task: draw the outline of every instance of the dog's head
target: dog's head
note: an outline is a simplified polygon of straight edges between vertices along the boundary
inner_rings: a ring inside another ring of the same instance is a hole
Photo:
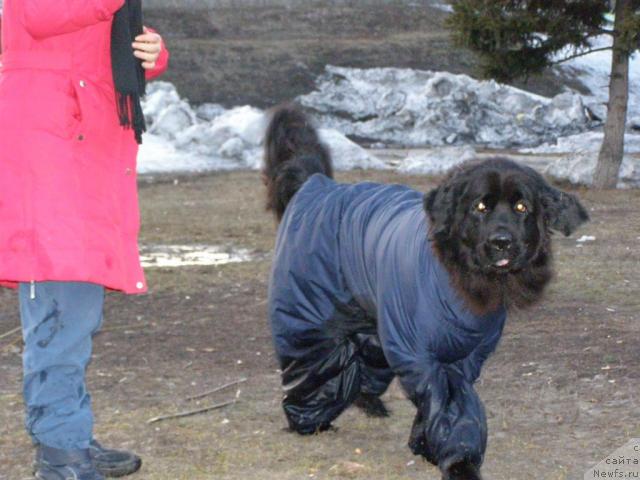
[[[482,161],[474,160],[452,170],[441,185],[425,196],[425,208],[430,220],[430,235],[439,256],[474,310],[485,312],[500,305],[524,307],[536,302],[552,275],[550,240],[551,231],[556,230],[568,235],[589,218],[585,209],[575,197],[552,187],[534,170],[506,159],[496,158]]]

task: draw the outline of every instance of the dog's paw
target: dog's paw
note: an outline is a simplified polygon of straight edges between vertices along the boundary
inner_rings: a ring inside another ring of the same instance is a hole
[[[443,473],[442,480],[482,480],[479,468],[467,462],[460,462],[451,466],[447,471]]]
[[[385,418],[389,416],[390,412],[380,398],[374,395],[366,394],[360,394],[360,396],[355,400],[354,405],[363,411],[367,416],[375,418]]]
[[[292,433],[296,433],[304,436],[313,435],[325,432],[337,432],[338,428],[334,426],[330,423],[321,423],[323,424],[302,427],[298,426],[290,426],[283,429],[284,430]]]

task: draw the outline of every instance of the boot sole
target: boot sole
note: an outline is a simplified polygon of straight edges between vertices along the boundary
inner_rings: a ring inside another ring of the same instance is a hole
[[[96,468],[100,473],[106,477],[115,478],[123,477],[135,473],[140,469],[142,465],[142,461],[140,458],[136,458],[134,461],[120,465],[114,466],[101,465],[100,463],[96,463]]]

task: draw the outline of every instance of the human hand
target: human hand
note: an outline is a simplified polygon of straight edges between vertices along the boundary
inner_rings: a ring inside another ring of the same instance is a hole
[[[150,31],[147,27],[143,27],[143,34],[136,36],[135,40],[132,44],[134,56],[141,60],[142,60],[142,68],[149,70],[155,68],[158,59],[162,48],[162,40],[160,35],[154,32]]]

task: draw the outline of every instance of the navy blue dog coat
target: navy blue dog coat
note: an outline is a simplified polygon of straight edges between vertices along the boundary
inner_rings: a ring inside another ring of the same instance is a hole
[[[429,224],[423,206],[423,194],[404,186],[363,183],[352,185],[339,184],[325,176],[317,174],[308,179],[289,204],[279,227],[269,293],[269,315],[277,354],[281,365],[285,395],[283,406],[291,428],[303,434],[324,429],[362,393],[382,395],[395,375],[418,410],[410,438],[411,449],[444,469],[459,461],[466,460],[478,465],[482,464],[487,438],[486,420],[483,407],[473,387],[483,363],[498,344],[507,314],[503,308],[488,315],[476,316],[467,309],[461,297],[452,286],[450,277],[434,253],[428,237]]]
[[[333,170],[330,153],[320,140],[309,119],[298,108],[286,105],[274,111],[265,136],[265,153],[262,177],[267,188],[266,205],[280,222],[269,291],[269,315],[285,393],[283,405],[291,429],[303,434],[324,430],[352,403],[374,417],[387,413],[380,397],[396,375],[417,410],[409,441],[410,448],[441,468],[444,480],[478,480],[488,437],[484,408],[473,387],[483,363],[494,350],[503,332],[507,307],[525,308],[538,301],[552,276],[550,236],[553,230],[569,235],[590,217],[575,196],[552,187],[533,169],[499,157],[467,162],[451,171],[439,186],[425,195],[403,186],[371,184],[341,185],[331,180]]]

